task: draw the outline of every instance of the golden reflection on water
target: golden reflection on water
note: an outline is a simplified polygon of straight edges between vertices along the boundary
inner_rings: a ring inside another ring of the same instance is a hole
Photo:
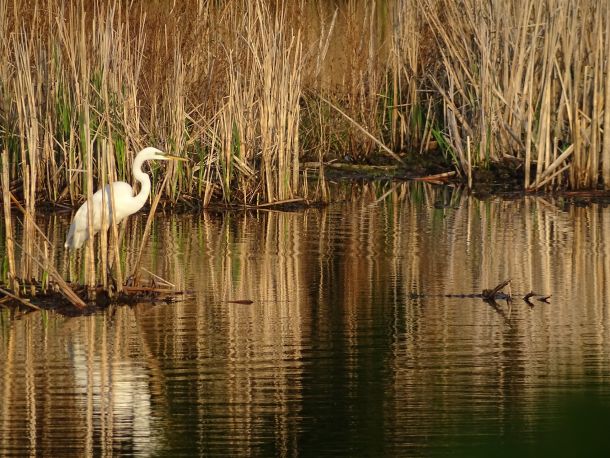
[[[610,268],[609,210],[597,204],[582,209],[532,197],[511,201],[473,199],[458,191],[421,185],[368,185],[343,189],[347,199],[328,208],[291,212],[234,212],[158,217],[142,265],[188,293],[177,303],[110,308],[100,315],[70,318],[50,313],[15,314],[5,310],[0,313],[0,451],[71,455],[129,453],[144,455],[174,452],[236,455],[291,454],[298,449],[376,453],[408,450],[421,455],[433,443],[450,443],[451,431],[501,435],[515,418],[520,432],[532,432],[539,417],[549,413],[549,393],[607,381],[610,350],[607,306]],[[511,277],[514,295],[531,291],[552,295],[551,303],[529,306],[517,298],[511,308],[502,302],[496,310],[477,298],[445,297],[449,294],[477,293]],[[132,218],[126,228],[125,265],[134,262],[146,216]],[[78,279],[80,260],[58,248],[55,257],[62,273]],[[41,222],[59,248],[68,219],[55,217]],[[246,298],[253,304],[231,303]]]

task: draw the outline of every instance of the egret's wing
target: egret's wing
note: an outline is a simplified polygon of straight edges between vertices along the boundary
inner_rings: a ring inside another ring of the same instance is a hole
[[[113,182],[111,195],[109,184],[105,186],[103,191],[100,189],[94,193],[91,200],[92,216],[92,227],[94,235],[102,229],[102,204],[104,204],[104,219],[106,227],[110,226],[112,213],[111,206],[111,196],[114,195],[115,207],[114,215],[116,218],[117,223],[121,222],[125,217],[133,213],[133,191],[130,185],[124,182]],[[86,201],[78,210],[75,215],[66,238],[65,247],[76,249],[81,248],[85,241],[89,238],[88,225],[88,204]]]
[[[117,223],[119,223],[128,216],[134,213],[132,208],[134,199],[132,187],[128,183],[119,181],[119,182],[112,182],[112,191],[114,198],[115,205],[114,206],[114,214]],[[108,203],[108,210],[110,213],[110,192],[108,187],[106,187],[108,194],[109,192]]]

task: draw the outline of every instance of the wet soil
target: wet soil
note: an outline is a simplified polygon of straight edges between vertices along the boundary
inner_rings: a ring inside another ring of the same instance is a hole
[[[343,162],[335,161],[324,165],[325,178],[332,180],[362,180],[366,181],[385,180],[415,180],[455,186],[468,186],[467,177],[457,173],[454,165],[440,150],[428,151],[423,154],[415,153],[400,153],[403,164],[398,164],[390,157],[377,157],[363,163]],[[484,200],[493,197],[500,197],[508,199],[520,198],[526,195],[544,195],[559,199],[565,205],[587,206],[593,204],[610,205],[610,191],[601,188],[581,191],[570,191],[562,189],[536,192],[527,191],[524,187],[524,170],[520,161],[509,158],[503,161],[490,163],[484,166],[476,167],[472,169],[472,187],[470,191],[474,197]],[[532,167],[531,178],[535,178],[536,170]]]
[[[360,163],[332,161],[324,166],[325,176],[330,179],[353,179],[376,180],[380,179],[403,180],[425,180],[430,177],[432,182],[440,182],[458,185],[467,184],[467,177],[457,173],[454,164],[439,149],[422,154],[416,153],[407,153],[399,154],[404,163],[398,165],[395,159],[379,156]],[[505,193],[524,193],[523,183],[524,175],[522,167],[512,161],[491,163],[484,167],[477,167],[473,169],[473,194],[483,197],[490,195]]]

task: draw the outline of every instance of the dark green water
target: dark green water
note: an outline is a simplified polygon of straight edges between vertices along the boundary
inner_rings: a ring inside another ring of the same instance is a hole
[[[431,188],[397,187],[381,201],[375,201],[389,189],[370,187],[352,201],[300,212],[233,213],[158,217],[143,266],[189,293],[178,303],[114,307],[93,316],[70,318],[51,313],[16,314],[0,310],[0,455],[82,456],[91,455],[189,456],[591,456],[605,452],[610,414],[610,324],[608,291],[610,287],[610,210],[596,205],[580,209],[543,200],[478,201],[450,191]],[[78,278],[80,258],[72,258],[59,249],[70,215],[42,222],[57,242],[56,261],[67,277]],[[475,297],[448,297],[444,295],[477,293],[510,278],[514,302],[491,305]],[[520,297],[528,291],[552,295],[549,303],[526,304]],[[140,214],[127,228],[127,240],[138,238],[146,217]],[[137,245],[126,248],[126,264],[134,257]],[[252,304],[231,303],[243,299],[253,300]]]

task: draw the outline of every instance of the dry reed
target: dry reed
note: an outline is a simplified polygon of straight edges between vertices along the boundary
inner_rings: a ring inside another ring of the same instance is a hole
[[[14,249],[13,231],[11,209],[10,193],[9,166],[8,153],[5,148],[2,153],[2,168],[1,172],[4,220],[4,238],[6,246],[6,256],[8,264],[8,270],[7,274],[9,287],[15,292],[19,292],[19,284],[15,274],[16,274],[16,267]]]
[[[40,0],[0,0],[0,143],[9,153],[12,180],[19,183],[22,201],[31,213],[39,200],[81,202],[93,191],[113,179],[131,180],[130,164],[137,151],[148,144],[194,159],[191,164],[169,169],[165,195],[174,204],[183,196],[199,199],[204,207],[214,202],[253,205],[287,200],[306,195],[300,161],[304,156],[321,162],[332,157],[369,158],[381,151],[425,153],[436,145],[442,148],[459,170],[472,179],[472,170],[507,160],[522,172],[525,188],[608,186],[610,175],[610,73],[610,7],[602,1],[516,0],[505,2],[423,0],[350,1],[336,7],[321,1],[284,3],[237,0],[219,3],[192,0],[170,4],[137,2],[130,8],[121,1],[59,2]],[[118,265],[118,251],[103,263]],[[162,178],[153,168],[153,186]],[[110,232],[116,246],[117,230]]]
[[[473,149],[472,163],[477,166],[506,159],[516,159],[524,169],[524,187],[534,189],[545,187],[595,188],[600,185],[610,186],[610,129],[610,118],[605,108],[610,100],[609,35],[610,6],[607,2],[585,1],[576,3],[563,0],[540,2],[529,0],[516,0],[508,2],[484,2],[473,0],[459,3],[443,0],[426,0],[424,10],[438,40],[443,72],[432,79],[444,103],[444,134],[462,170],[467,170],[466,144],[471,140]]]

